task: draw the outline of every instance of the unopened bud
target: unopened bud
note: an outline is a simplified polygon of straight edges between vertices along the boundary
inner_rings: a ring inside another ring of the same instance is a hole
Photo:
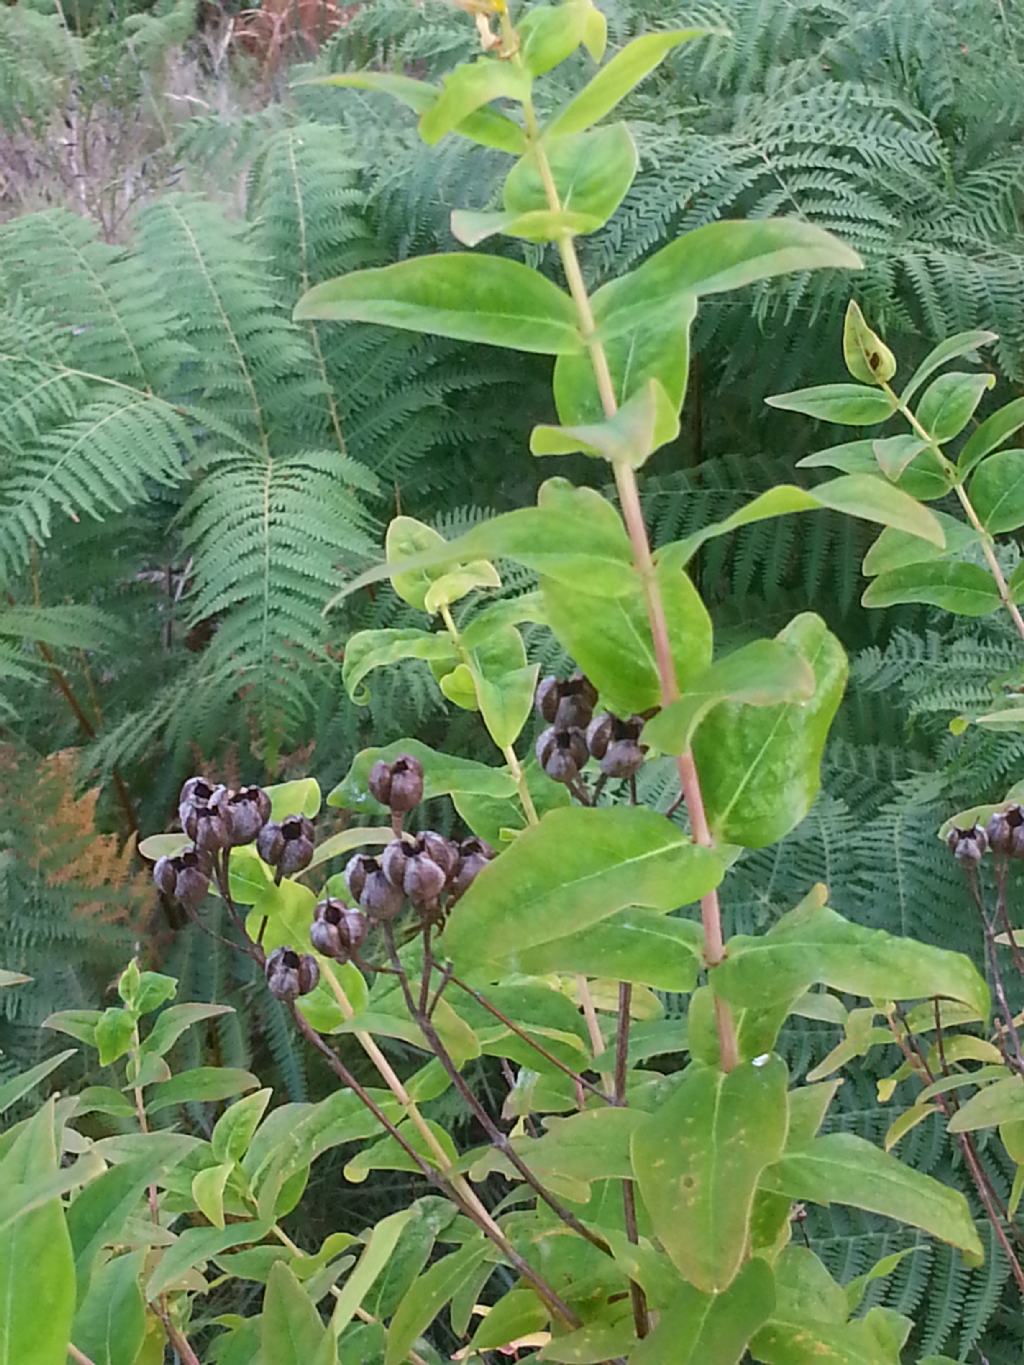
[[[647,746],[638,743],[644,724],[644,718],[637,715],[621,720],[607,712],[594,718],[587,730],[587,743],[590,754],[599,760],[602,773],[611,778],[628,778],[633,776],[641,766],[647,753]]]
[[[949,847],[958,861],[964,866],[977,866],[988,847],[988,839],[985,831],[979,824],[967,829],[954,828],[950,831],[947,841]]]
[[[376,858],[361,854],[353,857],[346,866],[345,877],[350,892],[367,914],[376,919],[392,919],[400,913],[404,904],[404,893],[402,887],[394,885],[382,869],[381,862]]]
[[[271,812],[271,801],[266,792],[258,786],[248,786],[228,793],[226,803],[231,822],[231,846],[239,846],[253,842],[264,826],[269,821]]]
[[[541,680],[535,694],[536,709],[542,718],[558,729],[585,729],[590,722],[597,699],[597,693],[591,682],[582,673],[578,672],[567,680],[560,680],[554,677],[547,677]]]
[[[320,970],[315,958],[308,954],[299,954],[290,948],[280,947],[271,953],[267,959],[265,969],[266,980],[271,993],[277,998],[284,1001],[293,1001],[299,996],[308,994],[316,988],[320,978]]]
[[[368,925],[365,915],[358,909],[348,906],[336,899],[328,899],[317,904],[310,933],[311,945],[324,955],[343,963],[347,962],[358,950],[366,936]]]
[[[287,818],[279,823],[271,822],[266,824],[257,837],[257,850],[261,858],[278,872],[279,876],[291,876],[307,867],[312,859],[314,851],[314,826],[306,816],[296,815]]]
[[[394,813],[404,813],[414,808],[423,799],[424,777],[422,765],[414,756],[400,755],[391,763],[381,760],[374,764],[369,774],[368,783],[371,794],[381,803],[389,806]]]
[[[211,868],[210,858],[207,853],[192,847],[173,857],[164,856],[154,866],[154,881],[161,892],[187,909],[194,910],[202,903],[208,892]]]

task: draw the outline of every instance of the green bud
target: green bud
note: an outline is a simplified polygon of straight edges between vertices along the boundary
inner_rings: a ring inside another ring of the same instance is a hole
[[[851,299],[845,317],[843,341],[843,352],[846,365],[851,376],[860,382],[879,386],[890,381],[896,372],[896,361],[893,354],[867,324],[857,303]]]

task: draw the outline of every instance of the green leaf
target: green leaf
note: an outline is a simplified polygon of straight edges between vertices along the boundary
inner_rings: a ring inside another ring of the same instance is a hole
[[[655,438],[659,446],[672,439],[686,389],[689,360],[689,335],[698,302],[693,296],[681,296],[670,316],[638,314],[631,329],[606,341],[604,347],[616,401],[620,406],[652,380],[657,381],[668,395],[672,408],[672,424],[656,427]],[[559,356],[554,367],[554,389],[559,421],[567,425],[599,423],[605,420],[604,407],[589,354]],[[619,302],[628,301],[628,291],[620,288],[623,280],[613,280],[594,293],[592,304],[596,315],[611,314]]]
[[[511,559],[534,571],[574,586],[585,585],[590,593],[615,597],[634,591],[631,547],[622,522],[609,503],[605,513],[582,525],[565,517],[563,508],[572,498],[573,487],[562,479],[550,479],[540,488],[537,507],[524,507],[481,523],[453,542],[443,543],[410,559],[376,566],[348,583],[340,596],[347,596],[374,581],[482,557]],[[595,508],[598,495],[590,490]]]
[[[528,824],[518,795],[502,799],[470,794],[455,793],[452,800],[460,816],[472,832],[497,848],[508,842]],[[527,785],[539,817],[549,810],[572,805],[570,793],[564,785],[552,782],[538,765],[534,757],[523,765]]]
[[[928,446],[927,442],[916,436],[907,434],[873,441],[873,451],[879,467],[887,478],[894,483],[898,481],[908,467]]]
[[[777,640],[757,640],[715,662],[687,686],[684,697],[666,707],[645,726],[642,739],[666,754],[681,754],[688,751],[699,724],[714,707],[725,701],[757,706],[810,700],[816,689],[815,674],[802,654]]]
[[[881,1258],[866,1272],[849,1281],[845,1286],[846,1304],[848,1310],[851,1314],[857,1311],[870,1284],[881,1278],[885,1278],[892,1274],[904,1260],[922,1250],[921,1246],[911,1246]]]
[[[1024,1078],[1016,1076],[987,1085],[976,1094],[961,1104],[946,1126],[951,1133],[976,1131],[980,1129],[1024,1119]]]
[[[148,1185],[155,1184],[167,1169],[181,1160],[182,1154],[177,1135],[153,1132],[142,1154],[111,1167],[84,1187],[71,1204],[67,1214],[67,1225],[74,1257],[79,1303],[88,1288],[96,1259],[103,1247],[121,1242],[127,1221],[137,1210],[144,1191]]]
[[[415,1341],[430,1324],[452,1296],[459,1285],[485,1255],[488,1244],[482,1240],[476,1240],[468,1243],[459,1250],[434,1263],[415,1283],[395,1313],[388,1331],[385,1365],[402,1365]]]
[[[452,912],[444,936],[444,949],[460,969],[472,970],[491,957],[515,960],[516,953],[586,928],[630,905],[666,911],[698,899],[720,881],[724,869],[720,856],[690,843],[683,833],[653,812],[641,809],[569,809],[550,811],[539,824],[519,835],[510,849],[489,865],[477,878]]]
[[[994,581],[985,568],[974,564],[938,560],[908,564],[903,567],[879,574],[864,592],[861,599],[863,606],[879,608],[905,603],[925,603],[965,616],[983,616],[998,610],[1002,603]]]
[[[265,791],[271,799],[271,818],[278,822],[295,815],[303,815],[312,819],[318,814],[321,804],[321,790],[315,778],[304,778],[266,787]]]
[[[325,1333],[320,1317],[308,1295],[287,1265],[279,1261],[272,1268],[269,1275],[261,1319],[261,1365],[309,1365],[319,1348]]]
[[[386,557],[389,563],[413,558],[443,549],[446,544],[444,537],[432,527],[411,517],[400,515],[389,521],[385,542]],[[392,575],[392,587],[400,598],[418,611],[426,611],[426,596],[433,584],[444,572],[442,567]]]
[[[550,1117],[545,1120],[546,1131],[538,1138],[513,1139],[513,1147],[544,1183],[580,1182],[581,1187],[604,1178],[631,1179],[630,1144],[635,1134],[648,1123],[648,1116],[636,1109],[605,1107],[578,1113],[566,1118]],[[490,1152],[474,1171],[499,1169],[515,1179],[512,1167],[496,1152]]]
[[[352,635],[346,643],[343,667],[343,682],[352,701],[360,705],[367,705],[371,695],[362,682],[370,672],[405,659],[418,659],[442,666],[453,667],[459,658],[447,633],[431,633],[417,629],[407,628],[362,631]]]
[[[869,550],[862,563],[862,572],[869,577],[905,567],[942,558],[955,558],[979,542],[978,534],[969,525],[943,512],[936,511],[931,514],[936,518],[944,535],[945,545],[941,549],[932,542],[892,527],[885,527]]]
[[[392,1255],[404,1228],[416,1215],[415,1206],[409,1206],[379,1221],[371,1231],[360,1259],[347,1278],[336,1301],[330,1328],[336,1339],[343,1333]]]
[[[534,5],[528,10],[517,26],[522,60],[533,77],[541,76],[569,57],[582,43],[593,9],[590,0],[568,0],[556,6]]]
[[[883,392],[858,385],[844,384],[830,384],[803,389],[767,398],[766,402],[773,407],[802,414],[813,418],[851,426],[868,426],[883,422],[896,410],[896,403]]]
[[[260,1080],[250,1072],[239,1068],[205,1066],[185,1071],[153,1087],[147,1099],[147,1111],[152,1114],[171,1106],[193,1102],[210,1102],[232,1097],[242,1091],[258,1088]]]
[[[45,1078],[76,1053],[75,1048],[58,1053],[26,1071],[15,1075],[0,1085],[0,1114],[4,1113]]]
[[[306,871],[311,870],[334,858],[351,853],[354,849],[365,846],[374,847],[384,846],[393,840],[394,834],[390,827],[367,826],[369,827],[354,827],[339,831],[329,837],[316,847],[313,857]]]
[[[581,573],[574,582],[541,578],[546,619],[554,634],[600,691],[604,705],[622,716],[656,707],[661,698],[659,677],[642,584],[631,566],[619,578],[620,594],[613,598],[594,595],[594,581]],[[667,621],[671,649],[681,686],[687,687],[711,659],[712,631],[710,617],[691,580],[672,563],[663,563],[656,570]],[[624,535],[617,513],[594,490],[566,488],[561,481],[550,481],[543,495],[552,511],[568,522],[606,528],[610,542],[614,528]]]
[[[736,1365],[743,1357],[750,1339],[764,1323],[774,1307],[775,1297],[772,1271],[763,1259],[753,1258],[740,1272],[724,1294],[708,1295],[688,1284],[681,1284],[672,1302],[662,1313],[657,1327],[630,1355],[630,1365],[713,1365]]]
[[[913,395],[930,375],[950,360],[969,353],[998,339],[997,334],[989,331],[977,330],[959,333],[937,344],[923,360],[903,390],[901,397],[904,403],[908,403]]]
[[[425,596],[424,603],[425,610],[432,615],[438,614],[444,606],[449,606],[459,601],[475,589],[501,586],[501,579],[494,567],[487,560],[480,560],[443,574],[433,581]]]
[[[640,468],[658,447],[678,435],[679,425],[676,407],[657,380],[653,379],[618,408],[615,416],[603,423],[564,427],[544,425],[533,428],[529,447],[534,455],[563,455],[577,452],[634,468]]]
[[[502,1296],[486,1315],[469,1343],[469,1351],[476,1352],[494,1350],[541,1331],[548,1325],[550,1314],[533,1290],[523,1289],[514,1289]]]
[[[178,1236],[173,1245],[165,1249],[147,1284],[145,1292],[148,1302],[154,1302],[162,1294],[185,1278],[193,1268],[215,1257],[221,1252],[233,1247],[260,1242],[268,1231],[268,1223],[253,1222],[233,1223],[222,1229],[203,1227],[189,1227]]]
[[[813,1139],[804,1149],[787,1152],[764,1176],[763,1186],[794,1199],[826,1205],[835,1202],[885,1216],[921,1229],[973,1255],[982,1256],[982,1249],[966,1199],[960,1192],[910,1168],[866,1140],[850,1133],[835,1133]]]
[[[176,978],[154,971],[141,972],[133,1009],[137,1016],[143,1016],[153,1011],[174,997],[177,992],[178,983]]]
[[[804,457],[796,462],[796,468],[833,468],[845,473],[874,473],[878,465],[875,453],[876,442],[870,439],[861,439],[828,447]]]
[[[701,776],[705,805],[712,830],[719,839],[749,847],[763,847],[778,840],[795,827],[809,811],[820,785],[820,764],[830,725],[846,685],[847,665],[845,651],[818,616],[804,614],[795,618],[776,639],[799,654],[813,672],[816,687],[810,700],[749,707],[739,702],[722,702],[709,713],[694,736],[694,753]]]
[[[473,62],[461,64],[444,78],[442,93],[421,115],[419,123],[420,136],[427,145],[434,145],[447,133],[455,129],[480,108],[496,99],[505,98],[522,101],[529,97],[531,85],[530,73],[517,64],[492,58],[482,57]]]
[[[689,28],[647,34],[633,40],[621,50],[555,116],[544,131],[546,143],[586,129],[604,117],[676,47],[698,38],[720,34],[721,30]]]
[[[815,984],[873,999],[904,1000],[941,996],[968,1003],[985,1019],[990,1005],[987,986],[967,956],[849,922],[812,895],[760,936],[736,936],[729,940],[726,960],[715,968],[711,978],[717,994],[739,1006],[761,1009],[786,1001]]]
[[[855,301],[851,300],[846,310],[843,338],[843,352],[848,371],[854,379],[863,384],[873,384],[880,385],[891,380],[896,372],[896,361],[891,351],[868,325],[860,308]]]
[[[717,221],[689,232],[655,253],[635,270],[616,281],[615,291],[599,291],[592,302],[600,339],[611,340],[665,314],[675,312],[683,298],[704,296],[735,289],[782,274],[828,267],[860,268],[862,262],[857,254],[823,229],[796,220],[774,219]],[[874,399],[885,396],[854,386],[832,386],[870,395]],[[885,399],[887,415],[893,406]]]
[[[539,273],[518,262],[494,256],[450,253],[415,258],[386,267],[364,270],[318,284],[304,294],[294,310],[295,320],[355,321],[379,324],[463,340],[546,354],[572,353],[583,348],[572,299]]]
[[[498,234],[535,242],[555,241],[565,234],[577,235],[595,232],[602,224],[596,216],[579,212],[558,212],[546,209],[525,212],[453,210],[450,223],[452,235],[465,246],[474,247]]]
[[[419,760],[424,770],[424,801],[454,794],[480,795],[498,799],[515,797],[515,782],[505,768],[493,768],[473,760],[464,759],[432,750],[418,740],[405,738],[383,747],[363,750],[356,756],[347,775],[327,796],[327,805],[368,814],[380,814],[387,809],[370,794],[367,783],[370,770],[379,759],[392,762],[400,755],[407,754]]]
[[[344,1166],[343,1173],[346,1180],[354,1184],[362,1183],[373,1170],[420,1171],[420,1165],[395,1137],[387,1135],[375,1142],[361,1148]],[[409,1145],[435,1167],[441,1163],[421,1131],[408,1122],[402,1122],[398,1130]],[[455,1164],[458,1154],[450,1135],[436,1123],[424,1120],[451,1165]]]
[[[95,1365],[136,1365],[146,1334],[145,1306],[139,1282],[146,1253],[143,1249],[110,1260],[98,1269],[74,1319],[71,1336],[77,1348]]]
[[[225,1163],[217,1166],[206,1167],[193,1177],[191,1188],[192,1197],[200,1213],[215,1227],[221,1229],[225,1227],[224,1206],[225,1189],[233,1171],[233,1164]]]
[[[170,1006],[158,1015],[150,1032],[142,1043],[142,1055],[164,1056],[184,1032],[197,1023],[235,1012],[228,1005],[191,1003]]]
[[[236,1162],[242,1159],[265,1112],[273,1092],[270,1088],[264,1088],[231,1105],[218,1120],[214,1127],[210,1140],[213,1156],[219,1162]]]
[[[14,1220],[0,1238],[0,1360],[6,1365],[66,1365],[76,1293],[72,1250],[60,1198],[55,1196]],[[50,1101],[36,1112],[8,1150],[0,1166],[5,1190],[27,1187],[58,1172],[58,1155],[55,1141],[54,1100]]]
[[[486,964],[486,970],[505,974],[513,961],[520,972],[537,976],[558,972],[634,982],[660,990],[684,993],[693,990],[702,960],[703,947],[701,927],[694,922],[636,908],[627,908],[578,932],[525,949],[514,945],[507,960]]]
[[[705,1293],[721,1293],[733,1282],[746,1256],[753,1200],[762,1171],[783,1153],[788,1120],[787,1071],[781,1059],[773,1056],[742,1064],[728,1073],[692,1062],[673,1093],[635,1134],[632,1143],[633,1163],[640,1191],[657,1235],[685,1281]]]
[[[939,377],[930,385],[921,398],[916,415],[919,422],[935,441],[941,444],[959,434],[969,421],[985,392],[994,386],[995,375],[960,372],[952,372]]]
[[[543,150],[563,211],[584,216],[595,224],[587,231],[595,231],[611,218],[620,205],[634,180],[638,164],[636,146],[627,126],[621,123],[573,137],[562,138],[529,152],[514,166],[505,183],[503,201],[506,212],[522,215],[551,209],[538,159]]]
[[[386,93],[422,115],[435,105],[441,93],[438,88],[428,83],[397,74],[371,71],[359,71],[312,78],[299,84],[324,85],[364,89]],[[527,147],[524,130],[510,119],[494,110],[481,108],[467,117],[452,131],[482,145],[497,148],[518,157]]]
[[[21,973],[4,969],[0,969],[0,988],[12,987],[30,982],[32,978]]]
[[[793,485],[779,485],[763,493],[722,521],[710,524],[682,541],[663,547],[658,562],[687,563],[706,540],[727,534],[746,525],[792,513],[825,508],[897,528],[919,536],[941,547],[943,543],[942,528],[935,515],[903,491],[872,475],[852,474],[822,483],[811,489],[803,489]]]
[[[1015,530],[1024,525],[1024,450],[1012,449],[998,452],[985,460],[975,472],[970,483],[970,499],[985,529],[992,535]]]
[[[135,1031],[135,1018],[126,1010],[119,1007],[110,1007],[103,1011],[96,1023],[95,1034],[95,1041],[99,1054],[99,1061],[102,1066],[107,1066],[126,1054],[132,1047]]]
[[[991,451],[996,449],[1024,424],[1024,397],[1012,400],[985,419],[975,430],[968,439],[960,453],[956,463],[961,474],[967,474]]]

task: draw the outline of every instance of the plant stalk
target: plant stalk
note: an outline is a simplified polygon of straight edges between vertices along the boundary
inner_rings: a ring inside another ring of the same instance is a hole
[[[679,700],[680,692],[664,606],[641,507],[635,470],[620,461],[613,465],[618,495],[644,597],[654,647],[663,705]],[[593,312],[572,235],[564,232],[558,242],[564,273],[577,310],[581,333],[589,352],[603,409],[608,420],[615,416],[619,404],[606,352],[598,337]],[[694,843],[707,847],[714,845],[705,813],[699,778],[692,754],[686,752],[677,759],[680,783],[689,814]],[[705,963],[711,970],[725,958],[720,903],[715,889],[701,899]],[[560,213],[561,201],[540,137],[540,130],[531,104],[525,104],[527,134],[531,142],[550,208]],[[740,1061],[735,1026],[727,1003],[715,996],[715,1016],[722,1070],[732,1070]]]

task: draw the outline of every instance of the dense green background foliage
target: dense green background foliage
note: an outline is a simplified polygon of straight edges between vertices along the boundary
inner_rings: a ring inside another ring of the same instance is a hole
[[[0,8],[0,143],[17,175],[32,157],[32,197],[0,193],[0,693],[5,731],[3,887],[10,960],[38,978],[33,995],[4,1001],[0,1041],[9,1060],[39,1047],[32,1025],[52,1009],[94,1000],[134,938],[147,937],[188,998],[228,999],[245,1007],[205,1039],[229,1065],[271,1056],[289,1093],[304,1097],[310,1082],[283,1023],[218,951],[176,938],[147,893],[120,886],[126,914],[95,915],[96,881],[83,869],[60,881],[46,872],[80,860],[90,822],[27,859],[59,798],[42,756],[78,749],[78,784],[102,784],[98,828],[164,827],[182,777],[198,765],[260,781],[311,769],[330,785],[360,744],[413,732],[468,753],[479,743],[466,717],[447,718],[425,669],[404,664],[374,685],[368,709],[353,709],[342,690],[338,657],[355,629],[408,624],[412,615],[388,595],[367,593],[323,617],[340,575],[368,563],[382,525],[398,508],[434,522],[447,536],[532,494],[523,450],[529,425],[550,415],[542,361],[372,329],[292,323],[291,307],[307,286],[346,271],[452,247],[450,208],[492,204],[499,158],[465,143],[423,148],[412,116],[377,97],[260,80],[240,60],[219,66],[189,4],[67,26],[45,4]],[[682,22],[722,22],[738,36],[679,51],[627,106],[642,164],[622,214],[584,246],[584,271],[594,287],[683,231],[722,216],[794,215],[836,231],[865,257],[856,297],[907,364],[950,330],[991,327],[1004,399],[1024,377],[1024,251],[1019,220],[1024,122],[1024,25],[1015,10],[976,0],[726,0],[718,5],[621,0],[608,6],[613,41]],[[933,834],[948,812],[999,794],[1019,776],[1024,740],[975,731],[954,739],[947,721],[988,701],[991,677],[1020,666],[1002,618],[956,624],[916,607],[861,613],[863,524],[824,515],[770,522],[702,551],[697,570],[721,638],[740,643],[809,605],[826,617],[853,654],[852,682],[826,756],[824,793],[805,823],[778,847],[743,860],[726,887],[736,932],[766,926],[818,879],[830,883],[836,908],[859,922],[979,952],[961,881]],[[701,313],[682,435],[654,462],[645,507],[659,540],[682,535],[780,481],[815,481],[795,460],[825,439],[809,424],[762,406],[765,394],[842,376],[838,337],[850,282],[822,271],[709,302]],[[879,1299],[919,1315],[921,1347],[967,1359],[1014,1360],[1000,1343],[1021,1334],[998,1253],[976,1272],[932,1248],[906,1260]],[[473,28],[448,4],[375,0],[290,78],[369,65],[436,77],[472,50]],[[54,112],[108,121],[101,168],[135,175],[137,200],[80,199],[74,178],[53,172]],[[844,1279],[895,1243],[870,1218],[816,1212],[809,1236]],[[867,1075],[842,1087],[832,1121],[876,1138],[890,1121]],[[787,1034],[791,1065],[807,1067],[835,1042],[829,1026],[804,1023]],[[926,1171],[948,1160],[927,1126],[909,1137],[902,1154]],[[212,111],[187,118],[167,90],[201,91]],[[558,663],[549,635],[528,631],[531,658]],[[669,804],[669,775],[653,764],[642,780]],[[541,248],[494,248],[554,270]],[[551,91],[582,81],[583,62],[560,69]],[[528,575],[511,567],[504,591],[529,587]],[[379,1182],[381,1206],[401,1193]]]

